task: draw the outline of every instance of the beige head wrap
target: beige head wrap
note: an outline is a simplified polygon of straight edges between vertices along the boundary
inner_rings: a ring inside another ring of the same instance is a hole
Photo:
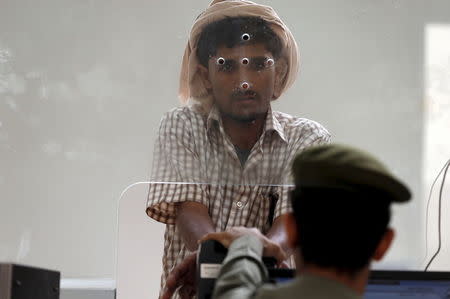
[[[295,79],[298,71],[299,57],[297,45],[292,34],[271,7],[257,4],[253,2],[245,0],[214,0],[207,9],[198,16],[191,30],[189,40],[184,53],[180,77],[179,96],[182,102],[186,102],[191,98],[201,102],[210,101],[210,97],[198,73],[198,61],[196,56],[197,44],[200,35],[204,27],[211,23],[227,17],[247,16],[260,17],[270,24],[275,33],[279,36],[283,44],[283,51],[281,56],[286,58],[288,66],[287,73],[284,80],[281,84],[281,93],[291,86]]]

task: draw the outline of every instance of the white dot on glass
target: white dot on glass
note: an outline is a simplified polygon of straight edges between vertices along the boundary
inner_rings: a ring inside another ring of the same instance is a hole
[[[217,59],[217,64],[222,65],[225,63],[225,59],[222,57],[221,57]]]

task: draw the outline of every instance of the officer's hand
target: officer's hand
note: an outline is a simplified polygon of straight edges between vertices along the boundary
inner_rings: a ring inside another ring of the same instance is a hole
[[[282,248],[276,243],[272,241],[262,234],[259,230],[255,228],[238,227],[234,227],[224,232],[216,232],[207,234],[198,241],[201,242],[208,240],[215,240],[219,242],[224,246],[228,248],[234,240],[244,235],[254,235],[260,240],[263,245],[263,256],[271,256],[277,259],[278,263],[282,263],[286,259],[286,255]]]

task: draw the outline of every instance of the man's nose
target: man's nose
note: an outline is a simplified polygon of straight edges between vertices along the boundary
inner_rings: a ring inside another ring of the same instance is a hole
[[[252,85],[251,83],[246,81],[242,81],[241,83],[240,81],[239,88],[240,89],[244,91],[249,89],[253,86]]]
[[[240,64],[238,76],[238,82],[239,88],[245,90],[251,88],[253,82],[255,78],[255,74],[254,73],[249,67],[249,61],[243,59],[243,62]]]

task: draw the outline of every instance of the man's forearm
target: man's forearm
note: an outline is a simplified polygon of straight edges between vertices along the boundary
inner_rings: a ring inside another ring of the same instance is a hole
[[[287,235],[284,224],[284,217],[287,217],[287,215],[281,215],[275,219],[272,226],[266,235],[267,238],[276,243],[279,244],[288,256],[292,254],[293,250],[294,249],[290,247],[288,242]]]
[[[203,204],[187,201],[189,202],[184,202],[179,205],[177,214],[176,223],[177,227],[184,242],[186,246],[189,251],[195,251],[198,247],[198,240],[206,234],[210,233],[215,231],[214,225],[208,212],[207,208]]]

